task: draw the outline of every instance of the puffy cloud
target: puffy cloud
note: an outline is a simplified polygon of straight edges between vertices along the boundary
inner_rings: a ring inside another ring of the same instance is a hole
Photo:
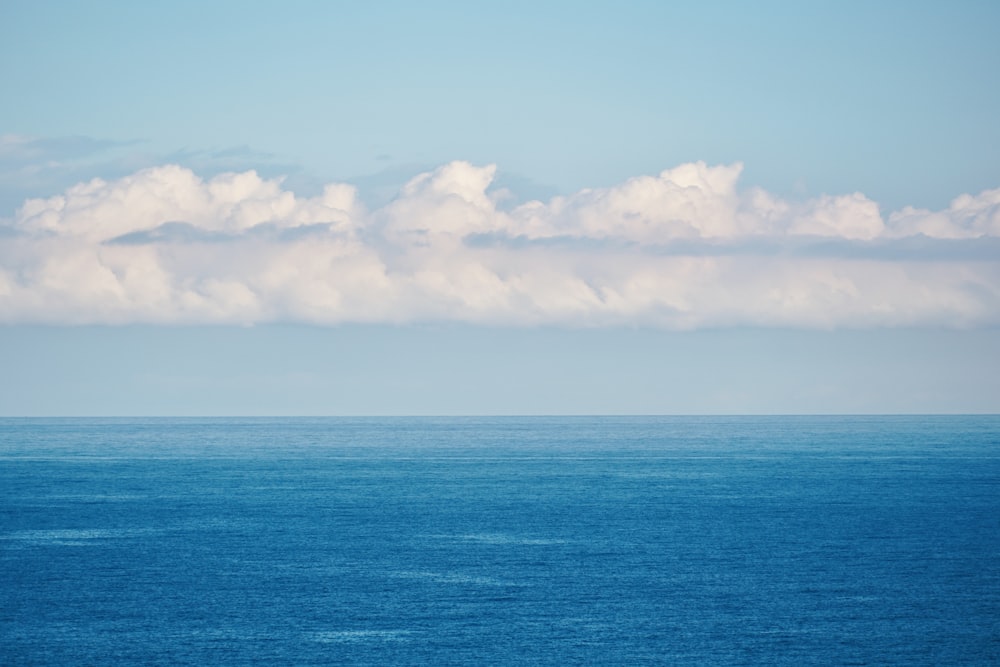
[[[974,238],[988,236],[1000,236],[1000,188],[985,191],[976,196],[964,194],[954,199],[947,210],[936,212],[908,207],[890,215],[890,225],[894,235],[901,236],[921,234],[936,238]]]
[[[501,205],[505,192],[491,189],[496,169],[456,161],[411,179],[390,203],[369,211],[349,184],[330,184],[316,197],[302,197],[253,171],[222,174],[206,180],[187,169],[170,165],[143,170],[117,180],[83,182],[54,197],[27,200],[0,234],[0,321],[68,323],[238,323],[297,321],[318,323],[452,321],[515,325],[704,327],[751,326],[813,327],[948,326],[995,326],[1000,318],[1000,189],[959,197],[943,212],[906,208],[883,217],[876,203],[858,193],[792,202],[757,188],[739,188],[741,165],[687,164],[608,187],[511,207]]]

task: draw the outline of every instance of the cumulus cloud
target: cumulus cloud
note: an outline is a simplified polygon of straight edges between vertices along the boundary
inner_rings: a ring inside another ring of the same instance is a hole
[[[47,196],[98,175],[106,179],[117,179],[147,168],[165,164],[185,164],[203,175],[242,171],[252,168],[271,175],[294,174],[293,178],[301,177],[299,166],[282,161],[278,155],[255,150],[248,146],[229,147],[216,150],[180,150],[165,155],[153,151],[142,141],[118,141],[82,136],[36,137],[12,134],[0,135],[0,217],[10,216],[29,197]]]
[[[751,325],[791,327],[994,326],[1000,322],[1000,189],[958,197],[942,212],[908,207],[884,216],[877,203],[858,193],[791,201],[757,188],[740,188],[741,165],[686,164],[616,185],[509,207],[503,190],[494,188],[495,167],[453,162],[414,177],[385,205],[368,209],[350,184],[330,184],[316,197],[302,197],[253,171],[201,178],[189,169],[170,165],[145,169],[118,180],[81,182],[57,196],[27,200],[0,232],[0,321],[10,323],[252,323],[290,321],[317,323],[458,321],[484,324],[586,326],[651,326],[678,329]]]

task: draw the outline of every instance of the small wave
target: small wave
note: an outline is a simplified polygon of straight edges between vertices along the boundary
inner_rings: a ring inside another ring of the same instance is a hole
[[[438,539],[449,539],[493,545],[525,545],[529,546],[536,545],[540,546],[565,544],[566,540],[555,539],[531,538],[501,533],[474,533],[470,534],[448,535],[438,535],[432,536]]]
[[[6,540],[26,542],[36,542],[76,544],[85,543],[95,540],[116,539],[139,536],[154,532],[153,529],[37,529],[17,531],[6,535],[0,535],[0,540]]]
[[[496,579],[489,577],[462,574],[458,573],[440,573],[425,571],[400,571],[391,573],[391,576],[398,578],[426,580],[437,583],[452,584],[467,584],[487,586],[500,586],[509,585]]]
[[[412,632],[407,630],[341,630],[339,631],[324,631],[312,633],[311,638],[315,641],[323,643],[352,643],[378,641],[405,641]]]
[[[91,494],[56,494],[35,496],[36,499],[44,501],[61,501],[70,500],[80,502],[123,502],[141,500],[145,500],[149,496],[136,494],[122,494],[95,493]]]

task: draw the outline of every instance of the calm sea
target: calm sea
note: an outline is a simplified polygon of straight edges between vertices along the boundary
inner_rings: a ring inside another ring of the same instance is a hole
[[[1000,663],[1000,416],[968,417],[171,419],[0,419],[0,665],[646,664],[774,664],[967,665]]]

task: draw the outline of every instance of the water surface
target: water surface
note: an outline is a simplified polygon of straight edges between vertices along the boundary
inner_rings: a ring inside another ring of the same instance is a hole
[[[969,417],[170,419],[5,419],[0,427],[0,663],[23,665],[130,664],[895,664],[995,664],[1000,661],[1000,416]]]

